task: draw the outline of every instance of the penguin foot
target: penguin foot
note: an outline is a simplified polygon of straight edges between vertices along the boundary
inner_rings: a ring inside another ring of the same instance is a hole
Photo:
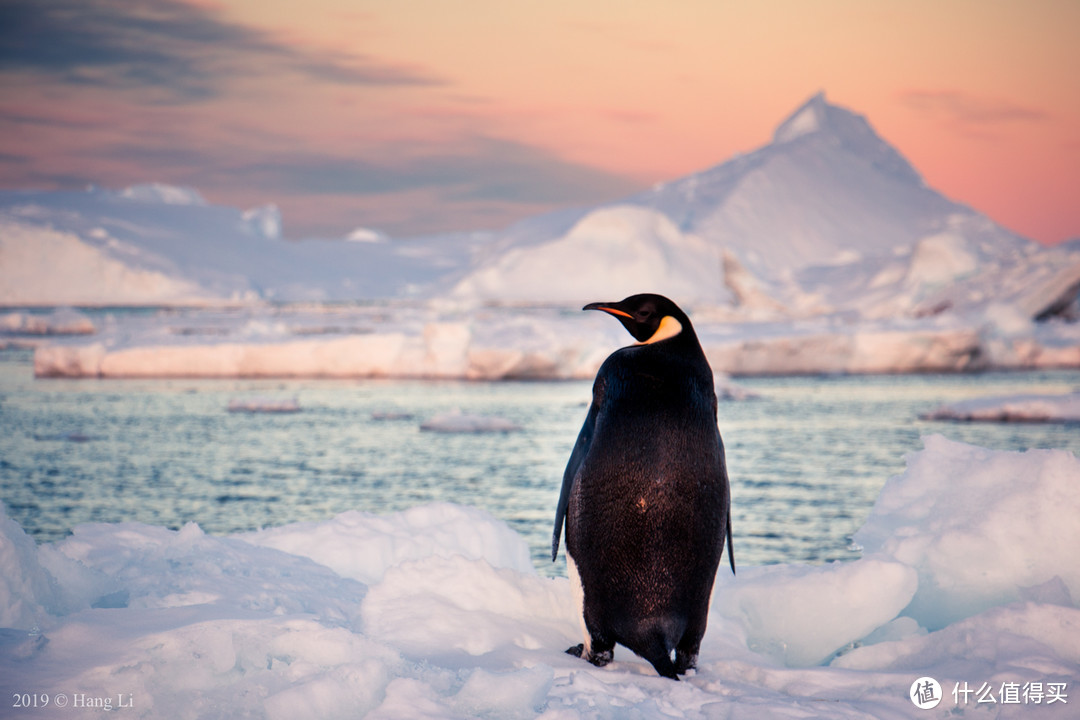
[[[612,661],[613,657],[613,650],[609,650],[611,649],[597,653],[591,653],[587,659],[589,662],[598,667],[604,667]]]
[[[566,653],[575,657],[582,658],[594,665],[598,667],[603,667],[610,663],[613,659],[613,650],[607,650],[597,653],[591,653],[586,656],[583,643],[567,648]]]
[[[674,664],[676,673],[680,675],[686,674],[687,670],[696,669],[697,657],[696,653],[692,654],[684,653],[676,649],[675,662]]]

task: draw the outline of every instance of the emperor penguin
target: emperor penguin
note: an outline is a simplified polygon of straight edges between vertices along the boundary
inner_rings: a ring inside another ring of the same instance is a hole
[[[730,495],[723,443],[718,428],[713,374],[688,316],[672,300],[657,294],[637,294],[618,302],[596,302],[582,308],[609,313],[639,342],[613,352],[600,367],[594,383],[591,404],[564,473],[552,538],[552,560],[556,559],[564,523],[568,570],[583,623],[584,642],[565,651],[601,667],[610,662],[617,642],[650,662],[660,675],[674,679],[694,667],[705,630],[714,581],[726,541],[731,571],[736,572],[731,542]]]

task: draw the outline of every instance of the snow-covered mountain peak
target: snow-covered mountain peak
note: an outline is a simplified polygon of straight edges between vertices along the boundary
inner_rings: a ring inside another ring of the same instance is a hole
[[[788,142],[804,135],[819,131],[827,119],[827,103],[824,92],[820,92],[811,98],[779,125],[774,134],[773,142],[778,144]]]
[[[828,103],[824,92],[820,92],[808,100],[778,126],[774,134],[773,147],[782,145],[817,134],[837,144],[846,151],[867,161],[878,171],[888,174],[899,180],[921,186],[924,184],[920,175],[903,156],[877,134],[865,117],[840,106]]]

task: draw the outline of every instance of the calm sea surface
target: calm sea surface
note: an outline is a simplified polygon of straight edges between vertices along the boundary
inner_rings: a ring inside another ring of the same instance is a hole
[[[563,574],[565,561],[550,563],[550,535],[562,471],[588,406],[591,382],[495,383],[384,381],[34,380],[28,351],[1,351],[0,356],[0,497],[12,517],[40,542],[56,541],[80,523],[134,521],[177,528],[192,520],[209,533],[222,534],[296,522],[324,520],[348,509],[384,514],[435,500],[483,507],[525,536],[542,574]],[[858,557],[849,540],[867,515],[884,481],[904,470],[905,455],[922,448],[921,436],[933,433],[994,449],[1063,448],[1080,455],[1080,429],[1075,425],[957,424],[919,421],[918,414],[945,402],[983,395],[1068,392],[1080,387],[1080,372],[745,379],[738,384],[759,394],[759,399],[721,403],[719,425],[726,444],[732,484],[735,550],[739,563],[821,562]],[[442,434],[420,431],[420,422],[452,409],[513,420],[524,429],[510,433]],[[229,401],[255,399],[297,400],[301,412],[282,414],[228,412]]]

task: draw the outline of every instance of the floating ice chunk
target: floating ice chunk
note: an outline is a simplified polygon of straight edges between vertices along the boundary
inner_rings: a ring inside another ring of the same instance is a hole
[[[933,411],[919,416],[925,420],[943,420],[1001,422],[1080,422],[1080,392],[1062,395],[1041,395],[1029,394],[978,398],[960,401],[942,406]]]
[[[496,416],[477,415],[464,413],[458,408],[449,412],[437,415],[419,425],[421,430],[442,433],[471,433],[510,432],[522,430],[522,426],[510,420]]]
[[[909,456],[905,473],[887,480],[864,526],[853,537],[869,553],[882,553],[918,571],[918,590],[904,613],[932,631],[996,605],[1020,600],[1021,590],[1059,577],[1074,598],[1080,595],[1080,567],[1071,555],[1080,544],[1080,485],[1080,459],[1064,450],[995,451],[954,442],[937,435],[925,438],[925,450]]]
[[[378,421],[391,421],[410,420],[414,418],[413,413],[402,411],[388,411],[375,411],[371,413],[371,419]]]
[[[296,398],[251,397],[253,398],[235,398],[230,400],[228,404],[228,412],[256,413],[292,413],[299,412],[301,408]]]

